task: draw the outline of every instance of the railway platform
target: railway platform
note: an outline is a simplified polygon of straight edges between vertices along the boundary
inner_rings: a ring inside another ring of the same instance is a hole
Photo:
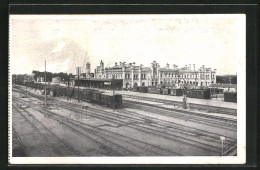
[[[192,109],[182,109],[180,106],[176,105],[170,105],[163,103],[151,101],[140,100],[140,99],[125,98],[124,101],[127,101],[136,103],[145,104],[149,106],[149,105],[159,107],[157,108],[170,109],[168,110],[183,111],[190,112],[202,115],[206,115],[208,116],[224,118],[228,119],[237,120],[237,116],[235,115],[231,115],[219,113],[216,113],[204,112]]]
[[[213,99],[203,99],[187,98],[187,102],[193,104],[203,105],[208,106],[219,107],[231,109],[237,109],[237,103],[227,102],[217,100]],[[138,92],[126,91],[116,91],[117,94],[128,95],[136,96],[140,97],[144,97],[158,99],[166,100],[171,101],[182,102],[183,100],[183,96],[174,96],[158,94],[142,93]]]

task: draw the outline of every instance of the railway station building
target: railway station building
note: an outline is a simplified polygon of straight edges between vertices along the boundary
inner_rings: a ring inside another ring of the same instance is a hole
[[[216,83],[216,69],[206,68],[204,64],[200,68],[196,69],[194,63],[193,65],[189,64],[189,66],[185,65],[185,67],[181,68],[174,64],[171,68],[168,62],[165,67],[161,67],[159,63],[154,60],[150,65],[150,67],[145,67],[141,65],[136,66],[134,62],[126,64],[125,62],[115,63],[115,65],[111,67],[105,68],[103,73],[98,72],[98,77],[103,78],[110,79],[114,78],[115,79],[122,79],[123,83],[123,88],[131,88],[134,86],[157,86],[176,87],[184,85],[203,86],[208,86],[212,84]],[[104,64],[101,60],[102,65],[100,66],[104,66]],[[98,66],[97,70],[101,68]]]

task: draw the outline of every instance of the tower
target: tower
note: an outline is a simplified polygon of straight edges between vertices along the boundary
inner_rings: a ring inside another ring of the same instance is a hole
[[[90,63],[88,61],[86,64],[86,74],[90,74]]]

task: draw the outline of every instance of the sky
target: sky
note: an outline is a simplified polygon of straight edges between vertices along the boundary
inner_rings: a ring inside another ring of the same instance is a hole
[[[180,67],[190,64],[196,64],[196,69],[202,65],[216,69],[218,75],[231,74],[236,74],[237,70],[238,57],[245,57],[243,50],[245,47],[245,41],[243,41],[245,36],[245,16],[241,14],[225,15],[156,15],[123,15],[118,15],[31,15],[11,15],[10,20],[10,33],[9,48],[12,74],[31,74],[33,70],[44,71],[44,62],[46,59],[47,65],[47,71],[56,72],[76,73],[76,67],[82,67],[83,72],[86,62],[91,62],[91,71],[93,72],[102,59],[107,67],[111,67],[117,62],[134,62],[138,65],[150,66],[151,61],[158,61],[162,68],[168,63],[171,65],[176,64]]]

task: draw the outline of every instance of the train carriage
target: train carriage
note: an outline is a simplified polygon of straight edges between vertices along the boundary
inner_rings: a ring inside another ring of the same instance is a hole
[[[133,89],[134,92],[139,92],[139,86],[134,86]]]
[[[115,93],[114,97],[112,93],[102,93],[101,98],[101,104],[108,106],[108,107],[117,109],[117,108],[121,107],[122,103],[122,95],[116,94]]]
[[[209,99],[211,98],[210,91],[209,89],[188,89],[190,90],[186,90],[186,93],[187,97],[193,98],[204,99]]]
[[[162,88],[162,94],[167,95],[169,95],[171,90],[167,88]]]
[[[161,88],[153,87],[148,87],[148,93],[157,94],[162,94]]]
[[[227,92],[225,93],[224,94],[224,101],[227,102],[233,102],[237,103],[237,92]]]
[[[76,89],[75,87],[73,98],[76,99],[77,99],[81,100],[82,96],[82,90],[80,89]]]
[[[140,86],[139,88],[139,92],[143,93],[147,93],[148,89],[148,88],[144,86]]]
[[[91,96],[91,97],[90,101],[94,103],[101,104],[101,95],[103,92],[93,90],[91,93],[92,93]]]
[[[175,96],[182,96],[183,94],[183,89],[171,89],[170,91],[170,95]]]
[[[98,90],[85,89],[83,90],[82,91],[82,100],[85,101],[91,101],[92,93],[93,91],[97,91]]]

